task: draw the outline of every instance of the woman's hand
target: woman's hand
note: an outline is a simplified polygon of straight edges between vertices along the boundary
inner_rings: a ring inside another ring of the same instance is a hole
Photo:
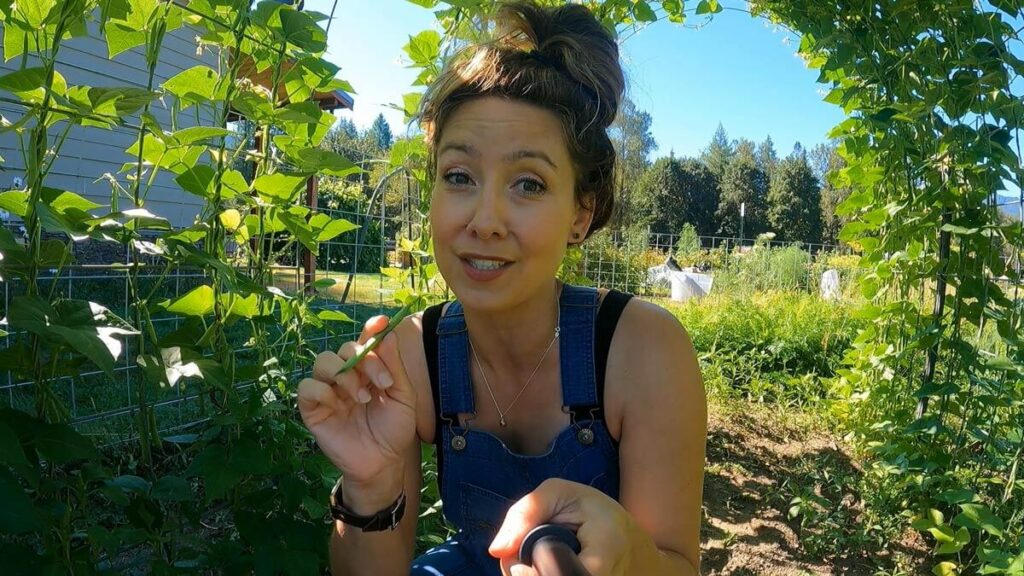
[[[575,529],[582,548],[579,558],[592,576],[622,576],[646,573],[644,568],[657,565],[659,552],[650,536],[636,525],[627,511],[617,502],[605,494],[589,486],[560,479],[549,479],[512,506],[489,549],[491,555],[500,559],[503,574],[507,576],[538,576],[532,568],[518,563],[518,554],[521,543],[530,530],[542,524],[550,523],[563,525]]]
[[[298,403],[302,419],[327,457],[343,472],[347,483],[368,484],[393,471],[400,471],[403,464],[402,456],[416,439],[416,395],[407,375],[399,353],[397,334],[388,334],[376,349],[369,353],[353,368],[341,374],[337,374],[344,362],[360,353],[367,341],[388,326],[387,316],[377,316],[367,321],[358,340],[344,343],[338,353],[324,352],[318,355],[314,364],[312,377],[300,381],[298,392]]]

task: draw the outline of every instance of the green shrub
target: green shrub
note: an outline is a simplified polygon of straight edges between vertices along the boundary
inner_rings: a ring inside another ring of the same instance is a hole
[[[825,302],[814,296],[794,293],[768,292],[749,297],[736,294],[715,295],[681,304],[667,304],[689,333],[700,358],[706,387],[714,393],[737,394],[753,400],[798,405],[813,404],[832,397],[829,381],[837,372],[846,349],[855,335],[859,325],[848,307]]]

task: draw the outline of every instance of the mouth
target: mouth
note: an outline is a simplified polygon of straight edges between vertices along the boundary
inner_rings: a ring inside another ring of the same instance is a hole
[[[480,271],[494,271],[506,267],[512,263],[508,261],[479,258],[462,257],[463,262],[467,263],[471,267]]]

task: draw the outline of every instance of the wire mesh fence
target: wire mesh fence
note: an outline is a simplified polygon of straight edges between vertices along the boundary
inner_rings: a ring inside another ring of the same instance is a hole
[[[818,292],[822,272],[838,268],[849,286],[855,279],[858,258],[845,246],[703,236],[682,242],[679,235],[637,231],[604,230],[593,236],[566,262],[572,267],[568,280],[633,293],[650,298],[668,298],[671,293],[671,271],[688,271],[713,277],[715,291],[748,293],[776,289]],[[409,267],[410,260],[400,247],[401,240],[418,234],[423,221],[410,194],[400,194],[374,202],[361,197],[343,207],[322,199],[318,211],[349,220],[359,228],[319,245],[315,256],[296,244],[281,252],[272,270],[272,286],[292,295],[308,289],[313,282],[331,279],[333,284],[317,291],[311,306],[314,311],[331,310],[345,314],[355,322],[328,322],[308,327],[303,339],[316,350],[336,349],[342,342],[357,337],[363,320],[398,309],[392,296],[405,286],[381,269]],[[129,339],[112,376],[88,367],[54,381],[53,391],[68,407],[70,420],[83,432],[101,437],[110,444],[135,438],[137,405],[133,390],[143,379]],[[131,305],[127,269],[132,257],[124,245],[116,244],[105,254],[109,262],[91,264],[77,263],[43,274],[38,282],[41,293],[96,302],[125,317]],[[153,403],[161,435],[172,435],[206,419],[213,412],[209,398],[184,385],[161,388]],[[152,258],[137,276],[142,284],[154,284],[162,277],[161,297],[170,301],[211,280],[203,268],[169,267]],[[9,371],[0,382],[0,404],[30,411],[35,393],[32,382],[16,380]],[[161,337],[181,328],[182,317],[165,313],[153,316],[153,326]],[[25,291],[15,279],[2,282],[4,315],[13,297]],[[240,362],[257,362],[248,355],[248,342],[238,339],[231,343]],[[80,260],[89,261],[101,247],[94,242],[76,246]],[[6,348],[19,334],[15,332],[2,338]],[[17,237],[19,222],[4,223]],[[1016,288],[1020,274],[1005,280]],[[277,327],[267,326],[271,340],[277,335]],[[252,386],[253,380],[236,382],[239,387]]]

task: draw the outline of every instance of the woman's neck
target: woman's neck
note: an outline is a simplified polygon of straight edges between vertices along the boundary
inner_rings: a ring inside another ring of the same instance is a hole
[[[514,387],[521,386],[523,382],[537,366],[545,352],[552,344],[558,320],[558,299],[561,290],[560,283],[552,282],[547,288],[528,298],[520,306],[497,313],[464,308],[464,313],[471,343],[487,373],[493,386]],[[553,350],[546,355],[549,359],[556,354]],[[513,377],[500,377],[506,374]]]

